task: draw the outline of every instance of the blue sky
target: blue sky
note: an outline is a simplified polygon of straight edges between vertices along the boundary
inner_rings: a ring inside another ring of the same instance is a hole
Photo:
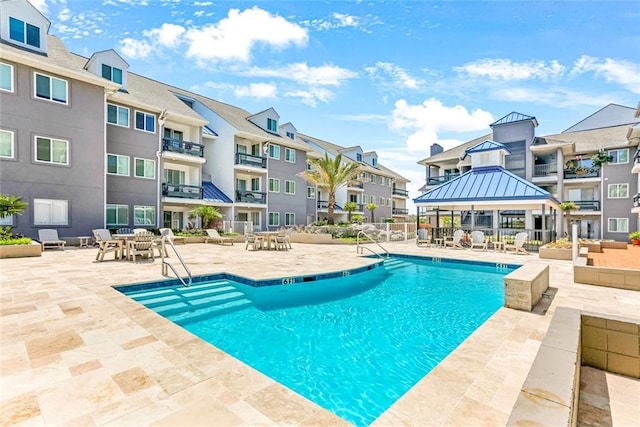
[[[417,190],[424,182],[424,169],[415,163],[428,156],[429,146],[436,141],[447,148],[489,132],[488,124],[513,111],[535,116],[539,120],[538,136],[559,132],[611,102],[635,107],[640,99],[640,5],[636,2],[585,2],[509,1],[487,2],[305,1],[111,0],[31,0],[52,22],[51,32],[64,40],[70,51],[87,56],[110,47],[121,53],[134,72],[244,108],[253,113],[273,106],[281,116],[281,123],[290,121],[301,132],[345,146],[358,145],[378,153],[380,162],[410,179],[411,198],[419,196]]]

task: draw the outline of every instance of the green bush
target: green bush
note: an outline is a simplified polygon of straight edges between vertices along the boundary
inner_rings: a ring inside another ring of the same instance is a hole
[[[32,240],[30,238],[26,237],[22,237],[20,238],[16,238],[4,239],[0,240],[0,245],[23,245],[30,244]]]

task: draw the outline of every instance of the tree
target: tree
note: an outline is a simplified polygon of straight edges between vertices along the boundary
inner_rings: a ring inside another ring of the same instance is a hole
[[[357,207],[357,203],[351,201],[344,204],[343,209],[348,212],[348,222],[351,223],[352,221],[352,216],[353,212],[357,210],[358,206]]]
[[[564,222],[567,229],[567,235],[570,240],[571,236],[570,221],[571,211],[579,210],[580,207],[573,201],[566,201],[559,204],[558,208],[562,211],[565,220]]]
[[[215,207],[206,205],[200,205],[192,210],[189,214],[193,217],[200,218],[202,219],[202,228],[209,228],[212,221],[218,221],[223,217],[219,210]]]
[[[374,212],[375,210],[378,206],[374,203],[373,202],[367,204],[367,208],[370,212],[371,219],[371,223],[373,223],[375,222],[374,217]]]
[[[0,194],[0,219],[4,219],[14,214],[21,215],[28,205],[28,204],[22,200],[22,197],[4,194]],[[13,235],[12,231],[13,227],[10,226],[0,227],[0,239],[10,239]]]
[[[297,174],[309,182],[326,188],[328,193],[328,202],[327,206],[328,222],[334,225],[334,214],[336,203],[336,191],[356,176],[360,168],[359,164],[354,162],[342,163],[342,155],[338,154],[334,159],[329,158],[327,152],[323,158],[313,159],[310,162],[311,169]]]

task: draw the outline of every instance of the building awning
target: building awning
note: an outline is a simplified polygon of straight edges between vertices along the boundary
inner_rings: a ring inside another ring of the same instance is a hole
[[[232,199],[230,198],[223,192],[219,189],[211,182],[203,181],[203,201],[226,203],[233,203]]]

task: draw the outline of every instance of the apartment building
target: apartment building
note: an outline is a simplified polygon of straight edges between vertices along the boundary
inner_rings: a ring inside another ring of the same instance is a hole
[[[638,138],[627,137],[640,123],[634,108],[610,104],[557,135],[536,136],[535,129],[539,125],[535,117],[515,112],[509,114],[490,125],[492,132],[444,152],[436,145],[431,147],[431,156],[418,162],[426,168],[426,183],[421,191],[427,191],[458,177],[471,169],[470,160],[464,155],[465,151],[487,139],[500,143],[507,149],[508,153],[505,157],[505,169],[552,195],[558,201],[574,201],[581,209],[571,213],[572,222],[578,225],[579,237],[626,240],[629,232],[638,229],[638,218],[630,213],[634,198],[638,191],[638,182],[629,171],[629,166],[638,147]],[[561,218],[542,218],[543,212],[532,210],[528,211],[508,210],[503,212],[491,211],[474,212],[474,224],[468,223],[471,217],[466,210],[458,212],[463,226],[479,227],[540,229],[543,224],[558,224],[557,231],[563,234]],[[592,157],[599,153],[610,160],[601,166],[594,164]]]
[[[198,225],[189,212],[199,205],[216,206],[226,220],[249,221],[259,230],[308,223],[322,217],[322,194],[300,176],[318,148],[302,138],[292,123],[281,124],[280,115],[272,108],[255,113],[132,73],[126,61],[112,49],[94,53],[89,59],[69,52],[61,41],[48,33],[50,21],[25,0],[5,0],[0,3],[0,104],[0,192],[22,197],[29,205],[24,214],[6,219],[5,224],[14,226],[15,232],[34,237],[38,228],[58,228],[61,238],[90,234],[91,228],[150,227],[168,227],[176,229]],[[343,199],[377,203],[376,217],[404,219],[407,180],[378,164],[376,155],[327,143],[333,151],[344,150],[368,168],[367,183],[360,181]]]

